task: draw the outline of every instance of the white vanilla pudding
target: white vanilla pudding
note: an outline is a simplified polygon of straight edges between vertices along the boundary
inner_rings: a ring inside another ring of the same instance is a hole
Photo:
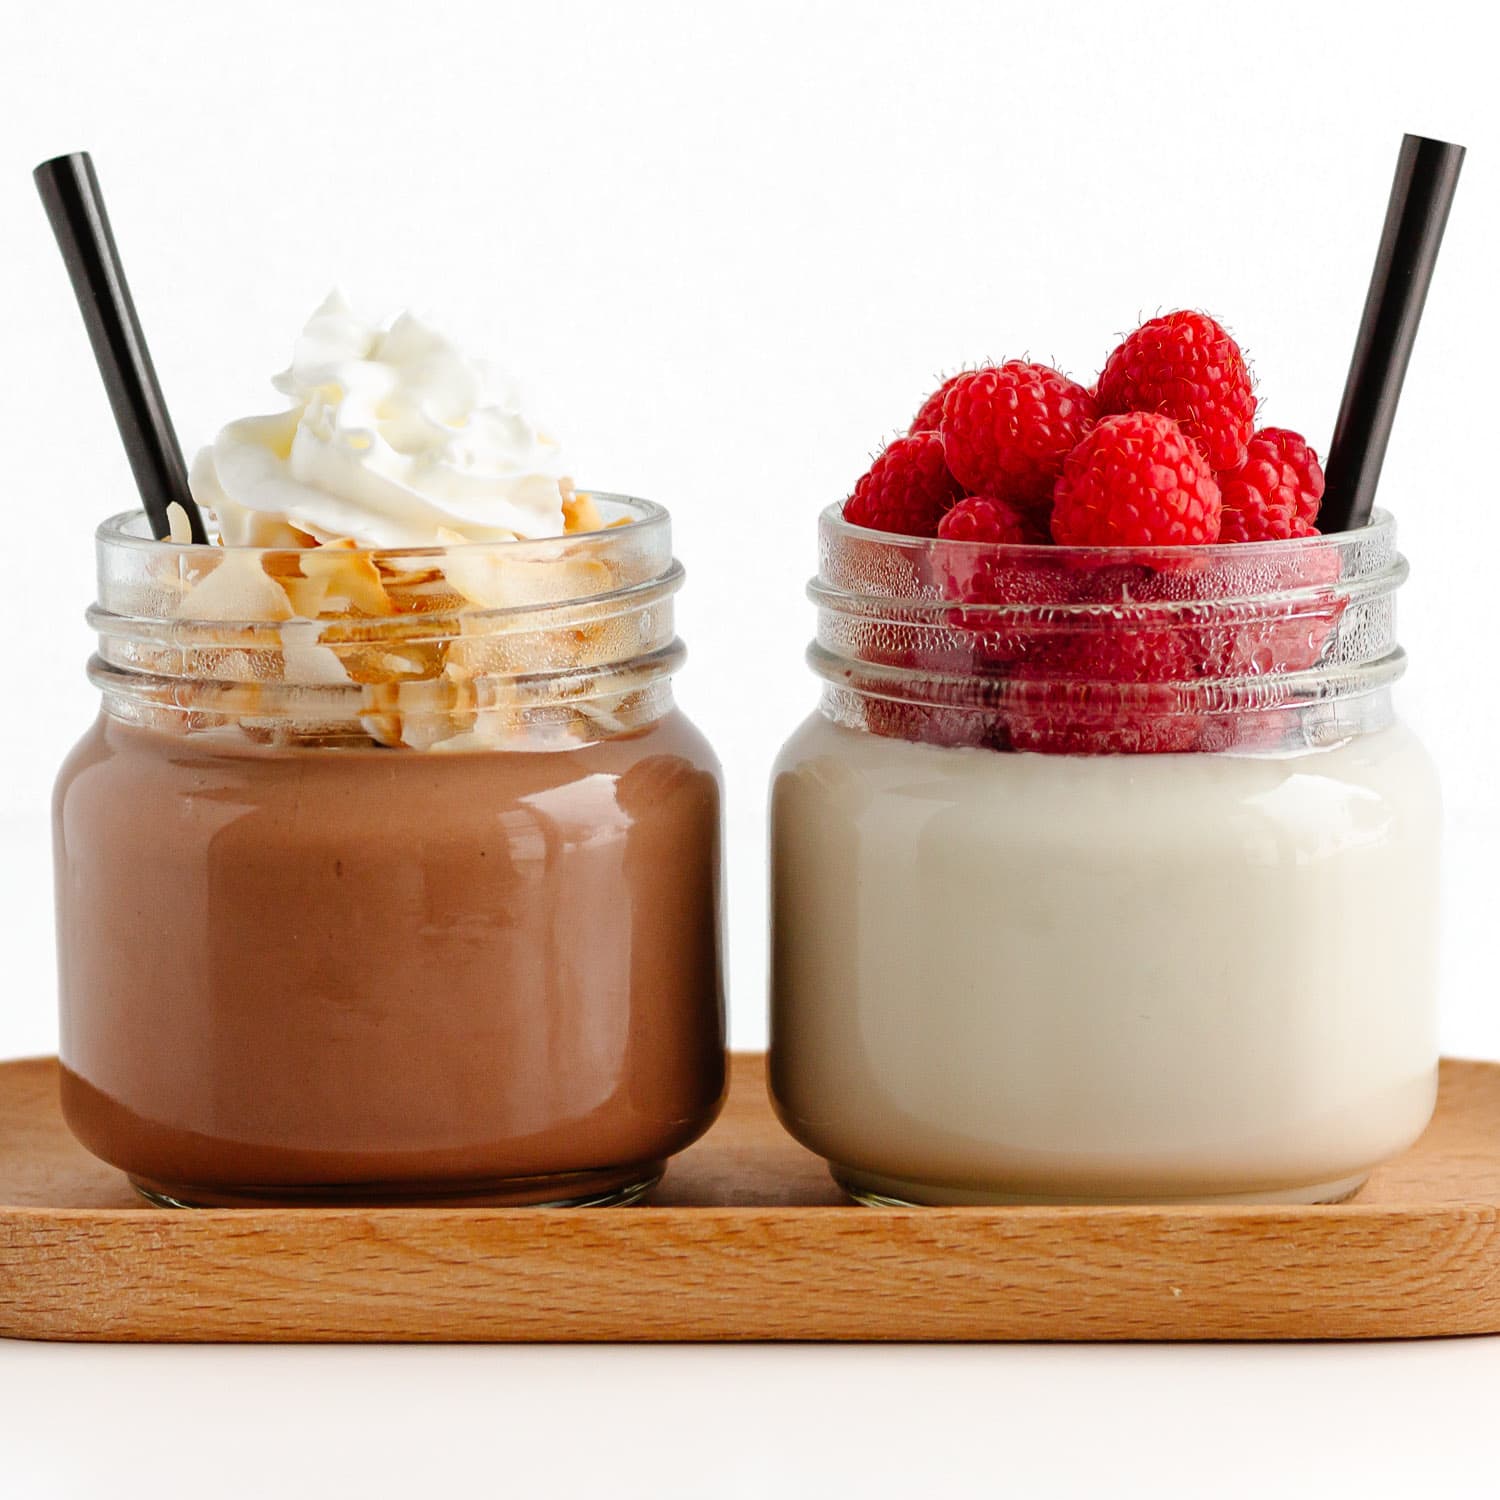
[[[1430,1119],[1436,1091],[1437,783],[1426,753],[1400,725],[1299,754],[1045,755],[915,743],[845,727],[816,713],[784,748],[773,781],[772,1089],[783,1122],[857,1197],[917,1202],[1328,1201],[1354,1192],[1375,1165],[1411,1145]]]

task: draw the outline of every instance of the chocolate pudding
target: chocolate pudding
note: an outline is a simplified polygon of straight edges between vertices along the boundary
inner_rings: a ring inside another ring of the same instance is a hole
[[[158,1198],[189,1203],[314,1200],[555,1202],[618,1198],[638,1192],[715,1118],[724,1086],[724,1019],[720,975],[720,793],[717,761],[693,727],[675,710],[641,729],[568,749],[477,751],[259,746],[238,735],[164,733],[103,715],[63,768],[55,803],[64,1111],[81,1142]]]

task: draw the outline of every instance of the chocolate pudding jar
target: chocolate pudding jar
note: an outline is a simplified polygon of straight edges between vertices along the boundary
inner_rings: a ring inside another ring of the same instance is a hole
[[[102,691],[102,714],[62,767],[54,802],[64,1115],[80,1141],[159,1203],[202,1205],[278,1202],[598,1204],[636,1199],[716,1116],[725,1085],[721,936],[720,771],[712,750],[672,703],[670,679],[683,657],[670,602],[682,579],[664,510],[643,501],[595,495],[604,529],[549,539],[392,551],[187,547],[151,540],[141,516],[120,516],[101,527],[92,679]]]

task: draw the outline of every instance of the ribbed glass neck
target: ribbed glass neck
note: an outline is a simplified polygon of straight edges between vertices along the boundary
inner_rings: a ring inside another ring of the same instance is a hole
[[[1335,743],[1391,722],[1390,688],[1405,666],[1395,629],[1395,594],[1408,570],[1396,548],[1394,523],[1384,512],[1358,532],[1284,542],[1156,549],[1025,547],[898,537],[850,526],[833,506],[820,519],[820,573],[809,588],[819,616],[809,660],[824,683],[823,711],[837,722],[871,732],[930,743],[1063,753],[1278,751]]]
[[[184,546],[152,540],[139,513],[116,517],[98,531],[99,598],[88,614],[99,641],[89,669],[111,716],[167,732],[237,736],[256,743],[342,746],[375,744],[414,749],[554,749],[628,732],[660,718],[671,706],[670,678],[685,654],[674,630],[672,599],[683,577],[672,555],[669,518],[660,507],[626,497],[594,495],[607,529],[547,539],[396,551],[337,547],[287,550]]]

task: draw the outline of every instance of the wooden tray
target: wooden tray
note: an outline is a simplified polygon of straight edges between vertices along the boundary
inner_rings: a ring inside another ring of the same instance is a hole
[[[1500,1064],[1445,1061],[1437,1117],[1416,1148],[1377,1174],[1353,1202],[1323,1208],[1055,1208],[868,1210],[847,1204],[820,1163],[786,1136],[768,1109],[761,1056],[738,1055],[724,1119],[672,1166],[651,1207],[601,1210],[164,1210],[146,1206],[71,1140],[57,1109],[54,1060],[0,1063],[0,1336],[129,1341],[1019,1340],[1380,1338],[1500,1332]]]

